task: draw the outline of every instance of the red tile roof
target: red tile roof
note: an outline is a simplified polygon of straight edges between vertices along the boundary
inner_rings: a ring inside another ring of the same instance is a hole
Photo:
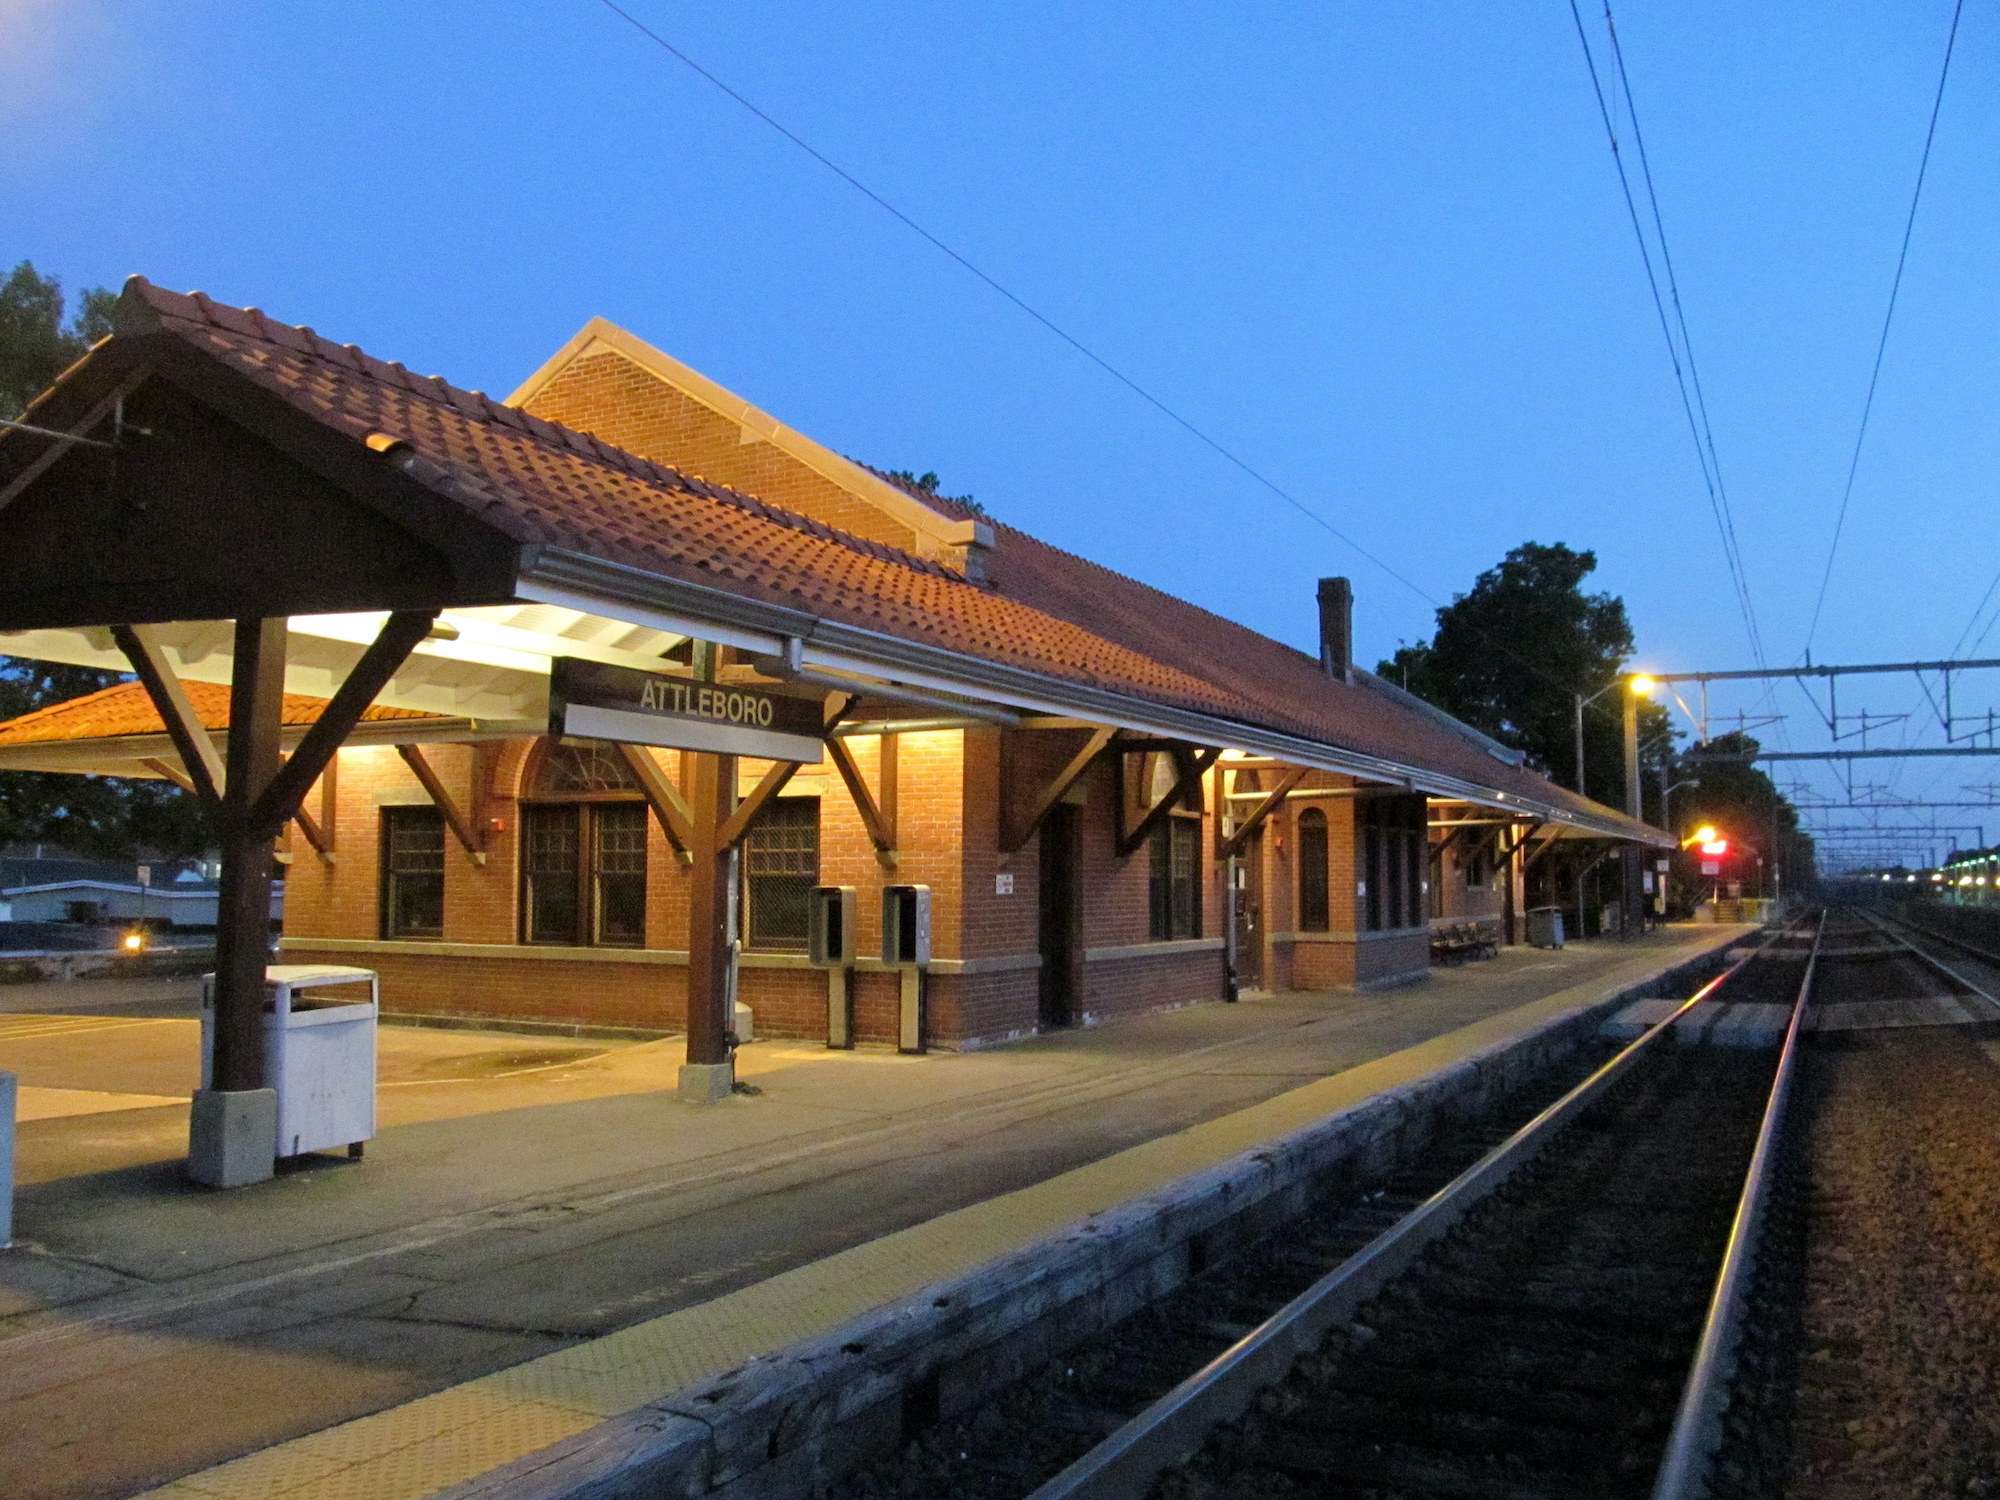
[[[163,734],[166,727],[142,684],[126,681],[74,699],[49,705],[0,724],[0,748],[32,744]],[[196,715],[209,730],[224,730],[229,726],[229,686],[189,680],[183,685]],[[288,726],[308,725],[318,719],[328,700],[289,692],[283,697],[282,722]],[[363,714],[364,721],[423,719],[435,716],[409,710],[372,705]]]
[[[1353,684],[1330,680],[1312,656],[999,524],[987,584],[972,583],[945,565],[856,537],[670,468],[639,459],[603,442],[250,310],[165,291],[133,277],[119,308],[120,333],[165,333],[358,442],[400,440],[415,458],[412,476],[512,539],[555,546],[1066,682],[1291,735],[1569,810],[1605,827],[1625,824],[1621,814],[1567,793],[1537,774],[1507,763],[1361,674]],[[924,495],[948,516],[961,508]]]

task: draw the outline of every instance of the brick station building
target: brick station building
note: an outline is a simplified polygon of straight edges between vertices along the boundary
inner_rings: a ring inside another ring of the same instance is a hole
[[[1346,581],[1326,579],[1300,613],[1319,625],[1312,656],[839,456],[614,326],[593,321],[503,404],[270,318],[133,280],[120,302],[118,332],[62,377],[26,420],[63,438],[1,432],[0,652],[139,671],[140,680],[0,725],[0,767],[174,778],[206,798],[246,871],[273,836],[285,873],[282,961],[357,964],[379,971],[386,1012],[540,1026],[694,1030],[729,974],[760,1035],[826,1036],[829,987],[806,953],[812,889],[855,889],[854,1031],[863,1042],[896,1040],[901,977],[879,957],[884,886],[928,886],[934,914],[923,1039],[958,1048],[1263,989],[1398,985],[1427,972],[1435,923],[1516,921],[1531,881],[1576,871],[1620,844],[1668,845],[1667,836],[1555,786],[1512,753],[1353,664]],[[550,663],[559,657],[808,697],[822,712],[824,755],[796,763],[548,735]]]

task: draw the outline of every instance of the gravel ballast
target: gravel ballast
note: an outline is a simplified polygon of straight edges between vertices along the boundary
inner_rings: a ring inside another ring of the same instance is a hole
[[[1736,1436],[1722,1474],[1730,1492],[1828,1500],[1915,1496],[2000,1496],[2000,1187],[2000,1073],[1975,1032],[1960,1027],[1868,1031],[1815,1039],[1804,1054],[1788,1155],[1787,1199],[1760,1282],[1756,1327],[1769,1355],[1735,1416]]]

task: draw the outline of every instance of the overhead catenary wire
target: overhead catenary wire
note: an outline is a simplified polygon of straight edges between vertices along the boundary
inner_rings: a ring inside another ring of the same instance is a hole
[[[1445,607],[1440,599],[1342,530],[1312,506],[1218,439],[964,254],[826,154],[735,87],[614,0],[598,0],[603,7],[942,254],[1183,431],[1436,610]],[[1574,686],[1491,635],[1486,641],[1496,652],[1543,680],[1572,692]],[[1592,709],[1608,717],[1612,712],[1599,703]]]
[[[861,194],[1191,436],[1422,599],[1435,605],[1439,602],[1423,588],[1347,534],[1289,490],[1214,437],[965,255],[692,57],[613,0],[600,0],[601,4]]]
[[[1618,140],[1616,127],[1576,0],[1568,1],[1601,119],[1609,143],[1621,191],[1640,252],[1647,283],[1673,369],[1675,381],[1727,567],[1753,655],[1757,653],[1757,634],[1749,596],[1733,541],[1733,532],[1725,517],[1689,389],[1680,346],[1676,342]]]
[[[1693,392],[1720,512],[1725,553],[1732,559],[1742,593],[1743,610],[1753,656],[1760,668],[1766,665],[1759,623],[1720,461],[1704,390],[1684,308],[1647,149],[1638,117],[1629,74],[1608,0],[1604,15],[1653,221],[1674,314]]]
[[[1628,69],[1610,4],[1605,0],[1604,20],[1638,159],[1678,332],[1701,429],[1696,445],[1705,444],[1707,459],[1704,477],[1714,485],[1710,503],[1717,510],[1723,551],[1730,565],[1752,658],[1760,669],[1768,666],[1748,570],[1739,540],[1683,300]],[[1766,682],[1759,696],[1759,710],[1776,716],[1778,740],[1789,748],[1790,734],[1776,701],[1778,683]],[[1615,160],[1620,156],[1614,132],[1610,140]],[[1639,235],[1643,260],[1646,250],[1644,235]],[[1632,207],[1628,190],[1628,211]]]
[[[1848,471],[1804,647],[1808,657],[1823,610],[1856,479],[1895,312],[1949,73],[1964,0],[1956,0],[1902,241]]]

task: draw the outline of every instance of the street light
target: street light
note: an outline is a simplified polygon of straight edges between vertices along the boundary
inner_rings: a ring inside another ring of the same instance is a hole
[[[1587,707],[1622,685],[1627,686],[1632,697],[1627,700],[1628,714],[1634,709],[1633,698],[1650,697],[1657,687],[1656,680],[1643,672],[1628,676],[1616,677],[1596,692],[1586,696],[1580,693],[1574,694],[1574,727],[1576,762],[1576,789],[1580,795],[1587,795],[1584,761],[1584,712]]]

